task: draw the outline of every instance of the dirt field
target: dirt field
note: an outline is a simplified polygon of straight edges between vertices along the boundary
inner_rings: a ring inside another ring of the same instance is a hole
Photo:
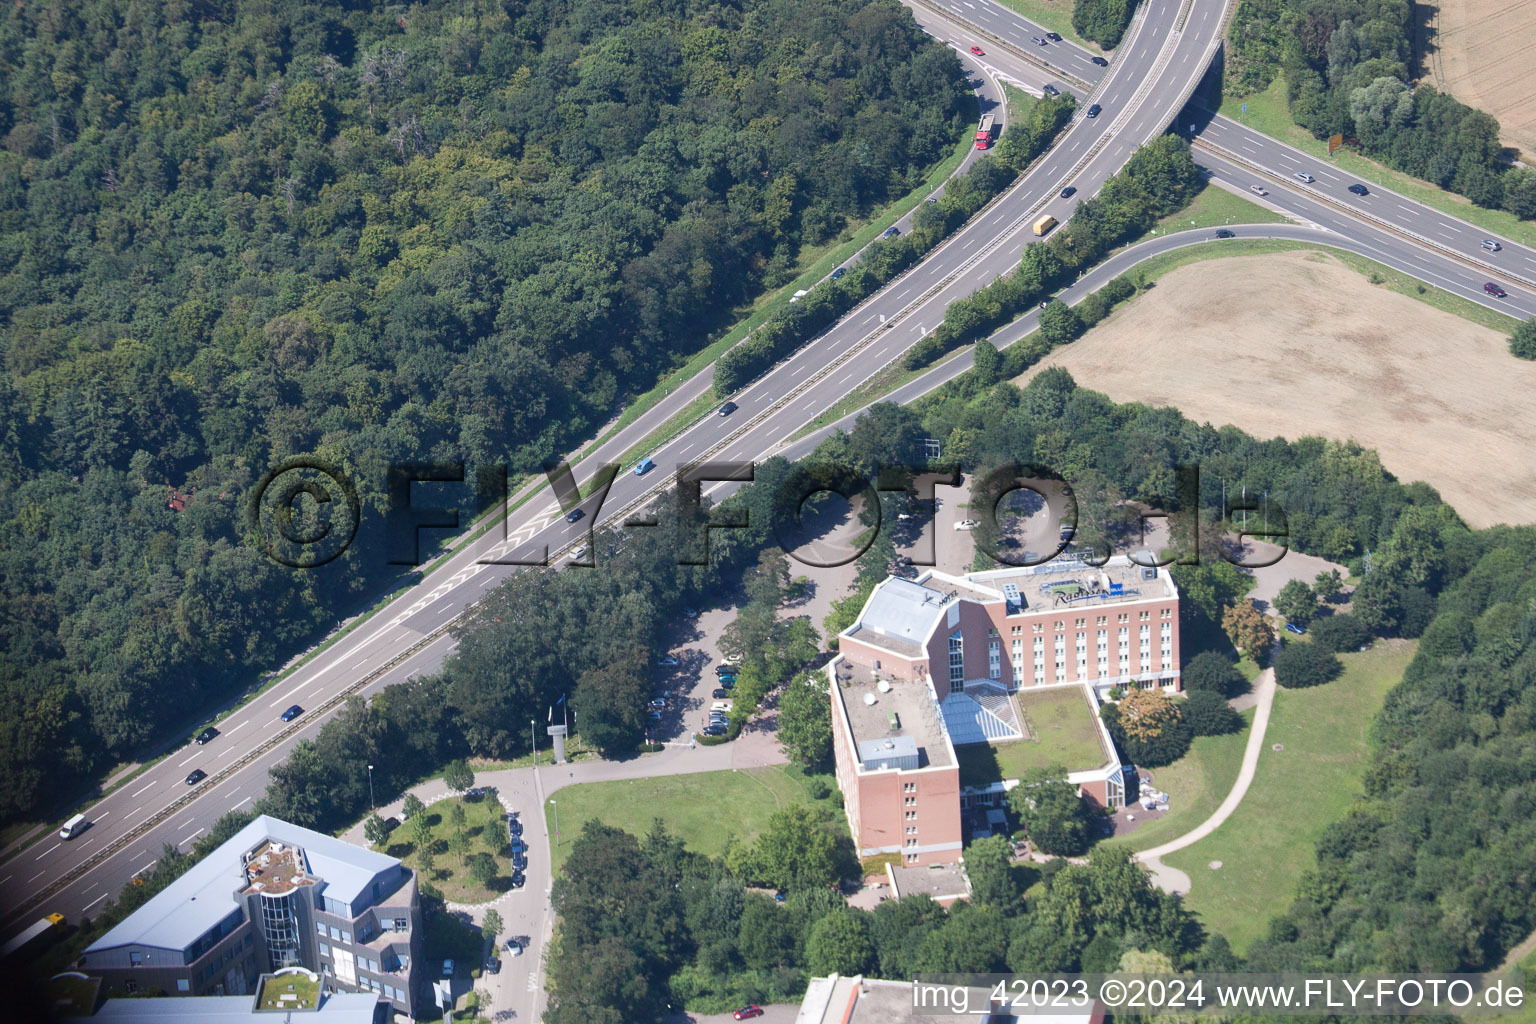
[[[1524,161],[1536,161],[1536,76],[1529,72],[1536,60],[1536,0],[1441,0],[1425,46],[1424,61],[1436,87],[1461,101],[1495,116],[1500,121],[1503,144],[1520,148]]]
[[[1536,442],[1536,420],[1530,418],[1528,396],[1536,390],[1536,365],[1510,357],[1505,336],[1376,286],[1324,253],[1297,252],[1223,259],[1218,274],[1209,260],[1170,272],[1151,290],[1017,380],[1022,385],[1044,366],[1064,365],[1079,383],[1116,399],[1176,407],[1192,419],[1235,425],[1258,437],[1316,435],[1354,441],[1377,450],[1386,468],[1403,481],[1426,480],[1473,526],[1536,522],[1536,464],[1528,457]]]

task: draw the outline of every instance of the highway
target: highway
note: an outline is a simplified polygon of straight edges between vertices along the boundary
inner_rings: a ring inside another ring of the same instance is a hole
[[[556,554],[588,539],[591,528],[658,489],[677,466],[706,459],[753,459],[796,431],[894,359],[940,321],[948,304],[1014,267],[1025,244],[1034,239],[1028,226],[1043,211],[1065,221],[1073,205],[1055,195],[1070,180],[1089,192],[1118,170],[1137,146],[1163,131],[1171,115],[1149,99],[1189,93],[1199,76],[1211,33],[1172,30],[1187,8],[1189,24],[1213,29],[1222,19],[1222,0],[1187,0],[1186,5],[1152,4],[1137,18],[1121,55],[1098,84],[1103,116],[1079,119],[1021,181],[909,270],[814,341],[732,397],[739,407],[731,417],[707,416],[651,454],[659,468],[644,478],[621,472],[600,508],[595,496],[581,503],[586,517],[571,525],[545,493],[511,515],[505,538],[495,531],[461,547],[444,565],[226,721],[214,741],[171,754],[88,809],[95,826],[68,844],[49,838],[0,863],[0,924],[11,933],[42,912],[60,912],[78,921],[156,857],[164,843],[184,846],[221,815],[261,793],[269,770],[296,740],[310,735],[348,692],[366,693],[417,672],[435,671],[450,652],[452,640],[441,632],[490,589],[519,569],[504,562],[545,549]],[[685,405],[698,386],[675,393],[578,464],[577,479],[586,484],[601,461],[616,458]],[[287,728],[277,720],[282,709],[296,702],[310,711]],[[210,778],[194,788],[182,781],[193,767],[209,772]]]
[[[1353,212],[1357,223],[1384,225],[1403,233],[1421,247],[1459,256],[1468,266],[1481,268],[1483,284],[1492,280],[1510,292],[1509,299],[1484,304],[1516,315],[1524,308],[1514,289],[1536,290],[1536,250],[1340,170],[1328,160],[1307,154],[1261,133],[1234,119],[1194,107],[1173,127],[1192,140],[1196,161],[1207,165],[1207,156],[1220,159],[1226,167],[1246,167],[1255,174],[1244,185],[1258,184],[1273,194],[1282,190],[1297,196],[1326,199],[1330,205]],[[987,53],[979,60],[1006,79],[1036,91],[1048,80],[1064,91],[1084,92],[1066,80],[1072,75],[1090,84],[1096,80],[1090,52],[1066,40],[1041,47],[1031,41],[1047,30],[993,0],[906,0],[919,24],[935,36],[963,48],[979,44]],[[1365,184],[1369,194],[1360,197],[1347,191],[1352,184]],[[1501,250],[1491,253],[1481,247],[1485,238],[1497,241]],[[1299,172],[1313,176],[1311,184],[1296,177]],[[994,41],[1001,40],[1008,45],[999,49]]]

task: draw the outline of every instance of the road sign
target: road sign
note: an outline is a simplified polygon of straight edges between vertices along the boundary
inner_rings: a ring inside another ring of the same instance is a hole
[[[1330,156],[1339,148],[1343,147],[1343,138],[1342,134],[1335,134],[1329,137],[1328,144],[1328,152]]]

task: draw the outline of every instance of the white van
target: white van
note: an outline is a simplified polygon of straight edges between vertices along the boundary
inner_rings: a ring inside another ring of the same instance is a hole
[[[723,702],[714,702],[711,707],[711,711],[730,712],[730,704]]]
[[[59,837],[65,840],[71,840],[87,829],[90,823],[84,814],[77,814],[67,821],[60,830]]]

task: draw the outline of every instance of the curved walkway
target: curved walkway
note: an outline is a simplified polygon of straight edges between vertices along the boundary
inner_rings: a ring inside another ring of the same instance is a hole
[[[1214,813],[1197,827],[1172,841],[1136,854],[1135,858],[1151,872],[1155,884],[1169,893],[1187,894],[1193,885],[1188,873],[1161,863],[1161,857],[1190,846],[1214,832],[1239,806],[1255,776],[1259,758],[1263,746],[1276,688],[1274,670],[1269,668],[1260,673],[1255,684],[1257,699],[1256,712],[1238,776],[1230,792]]]

